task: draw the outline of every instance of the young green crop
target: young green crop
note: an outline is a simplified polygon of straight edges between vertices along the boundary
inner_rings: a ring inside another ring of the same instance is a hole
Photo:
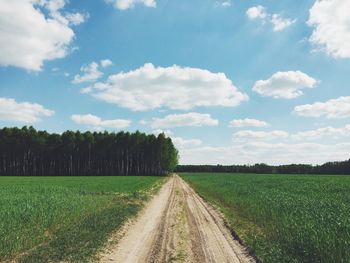
[[[141,200],[148,196],[147,192],[155,185],[164,179],[157,177],[102,177],[0,177],[0,261],[16,258],[20,262],[33,262],[84,261],[93,256],[96,252],[106,241],[111,232],[117,229],[129,217],[135,215],[141,206]]]
[[[350,177],[344,176],[265,175],[249,174],[185,174],[180,174],[200,195],[220,208],[231,226],[241,238],[263,262],[275,263],[289,262],[350,262]]]

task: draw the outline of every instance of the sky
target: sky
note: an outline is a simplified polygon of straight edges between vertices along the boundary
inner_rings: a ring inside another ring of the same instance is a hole
[[[279,164],[299,163],[318,164],[329,161],[350,159],[350,94],[349,90],[350,62],[350,0],[267,0],[263,1],[233,0],[11,0],[0,0],[0,127],[33,126],[37,129],[60,133],[66,130],[95,131],[139,131],[157,134],[162,132],[171,137],[179,151],[181,164],[252,164],[256,163]]]

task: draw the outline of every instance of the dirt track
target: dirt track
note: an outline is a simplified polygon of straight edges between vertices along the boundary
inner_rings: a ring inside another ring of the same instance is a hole
[[[161,189],[159,193],[149,203],[134,222],[126,227],[123,232],[124,233],[117,245],[101,256],[101,262],[143,263],[148,262],[198,262],[202,263],[207,262],[232,262],[236,263],[241,262],[255,262],[254,259],[247,255],[246,251],[237,241],[233,239],[228,229],[224,226],[224,222],[218,213],[210,207],[178,176],[174,174]]]

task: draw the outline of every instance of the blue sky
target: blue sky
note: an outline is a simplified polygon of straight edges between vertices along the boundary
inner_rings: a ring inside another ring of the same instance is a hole
[[[29,125],[52,132],[61,132],[68,129],[73,130],[143,131],[149,133],[164,132],[172,137],[180,152],[180,163],[207,164],[249,164],[260,162],[272,164],[297,163],[320,163],[328,161],[349,159],[350,115],[349,75],[350,69],[350,0],[269,1],[161,0],[25,0],[4,0],[0,5],[0,127]]]

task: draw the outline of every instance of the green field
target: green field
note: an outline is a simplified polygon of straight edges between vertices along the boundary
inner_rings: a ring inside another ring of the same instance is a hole
[[[258,258],[265,262],[271,263],[294,262],[350,262],[350,177],[342,176],[278,175],[234,174],[192,174],[185,173],[181,175],[202,197],[220,208],[231,226],[242,240],[251,248]]]
[[[135,215],[142,205],[142,201],[158,188],[164,178],[156,177],[100,177],[0,177],[0,262],[7,260],[14,259],[20,262],[49,262],[68,261],[72,262],[79,261],[85,261],[92,257],[107,240],[111,233],[120,227],[127,218]]]

